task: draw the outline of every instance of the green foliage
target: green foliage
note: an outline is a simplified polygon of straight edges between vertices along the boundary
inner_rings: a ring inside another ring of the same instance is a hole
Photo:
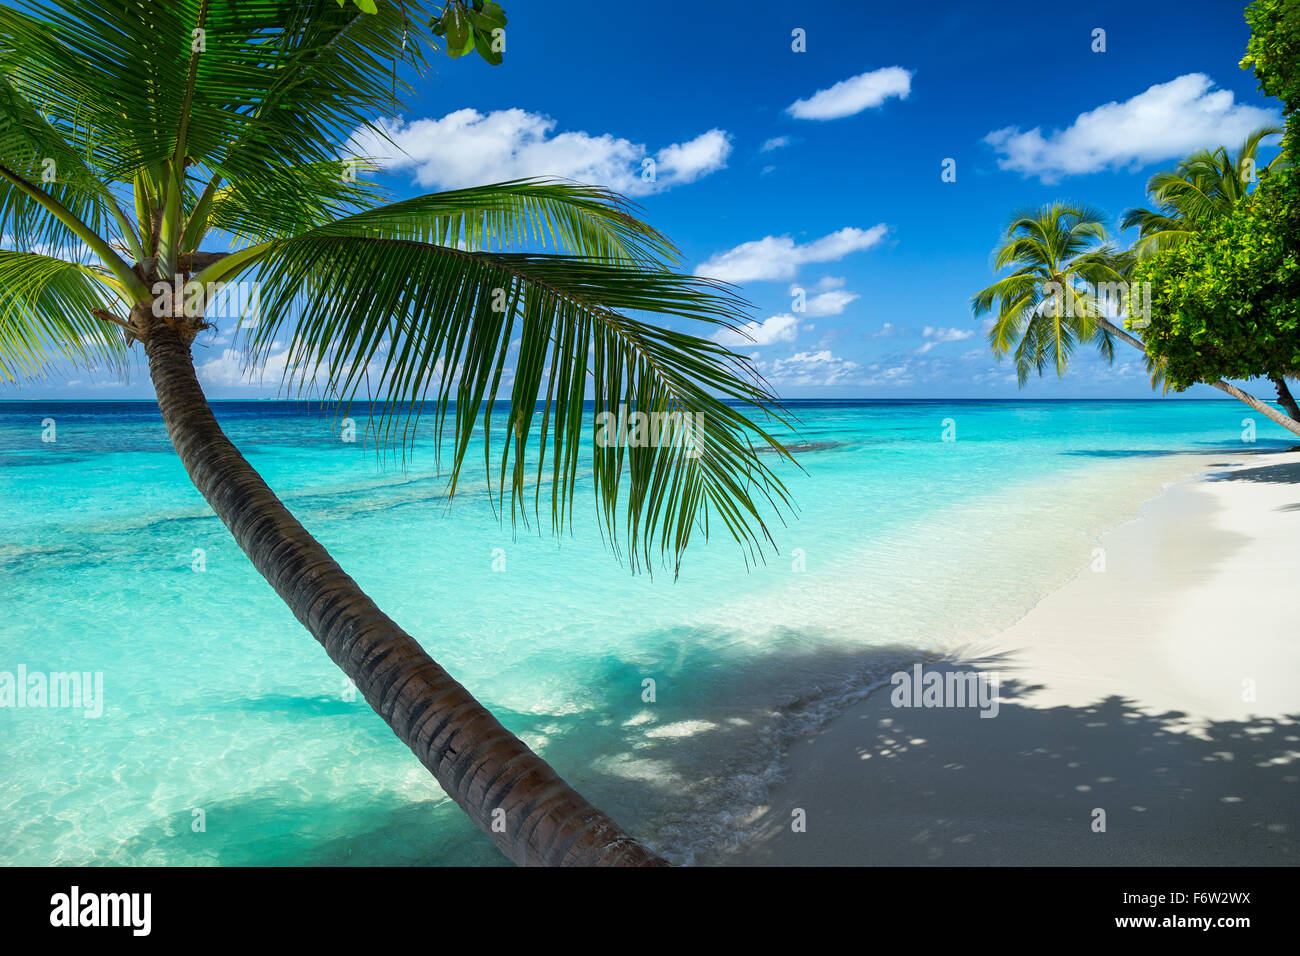
[[[1180,391],[1197,382],[1260,377],[1283,378],[1300,374],[1300,179],[1294,166],[1277,161],[1260,173],[1259,186],[1249,195],[1231,195],[1219,185],[1237,186],[1231,162],[1208,163],[1191,156],[1170,179],[1151,191],[1171,223],[1162,229],[1155,213],[1143,222],[1143,242],[1155,242],[1133,271],[1132,280],[1151,283],[1152,296],[1150,321],[1141,331],[1149,355],[1163,367],[1166,385]],[[1288,124],[1282,155],[1295,160],[1300,99],[1300,0],[1256,0],[1245,12],[1253,33],[1242,66],[1253,67],[1263,93],[1281,98]],[[1229,159],[1223,150],[1211,155]]]
[[[1199,381],[1300,375],[1300,177],[1292,166],[1265,173],[1252,196],[1172,249],[1136,264],[1131,279],[1152,284],[1150,324],[1141,330],[1149,354],[1163,364],[1167,385],[1180,391]]]
[[[971,298],[974,315],[995,314],[988,338],[994,354],[1001,357],[1012,351],[1019,383],[1023,386],[1034,371],[1041,375],[1049,365],[1062,376],[1077,345],[1092,342],[1107,361],[1113,359],[1113,338],[1099,317],[1091,290],[1101,284],[1122,282],[1115,251],[1106,243],[1105,216],[1098,210],[1066,203],[1057,203],[1015,213],[994,256],[994,270],[1013,267],[1013,271]]]
[[[77,365],[123,367],[127,352],[123,330],[94,317],[93,310],[106,308],[112,300],[84,265],[36,253],[0,250],[0,372],[5,378],[38,374],[53,364],[59,354]]]
[[[482,58],[493,65],[500,65],[505,46],[504,33],[507,20],[504,10],[493,0],[449,0],[440,16],[430,22],[433,33],[445,39],[447,54],[454,59],[476,50]]]
[[[1300,141],[1297,116],[1300,111],[1300,0],[1255,0],[1244,12],[1252,31],[1247,56],[1240,62],[1243,68],[1253,67],[1262,92],[1281,99],[1288,122],[1287,151],[1294,156]]]
[[[365,177],[374,164],[348,157],[358,128],[382,135],[373,118],[400,112],[394,60],[423,68],[422,50],[440,36],[453,57],[473,51],[498,63],[505,13],[491,0],[432,5],[418,0],[33,0],[20,10],[0,6],[0,229],[19,249],[0,254],[0,376],[36,375],[61,355],[115,365],[129,353],[121,319],[142,315],[132,334],[149,336],[152,296],[140,273],[207,283],[260,281],[261,320],[239,338],[256,366],[287,342],[286,385],[344,400],[372,399],[381,438],[407,444],[422,413],[431,420],[455,490],[469,448],[480,443],[492,496],[516,518],[528,497],[539,522],[545,492],[554,529],[570,525],[576,486],[589,485],[611,543],[624,536],[633,565],[650,564],[654,553],[677,565],[690,538],[720,525],[754,558],[771,539],[762,512],[790,504],[772,464],[789,455],[762,420],[785,421],[775,397],[746,358],[710,340],[717,327],[742,328],[749,314],[730,288],[678,272],[678,251],[618,196],[597,188],[535,180],[497,184],[388,203]],[[596,445],[585,467],[584,420],[624,408],[630,414],[688,415],[694,428],[688,442]],[[229,255],[200,247],[213,230],[234,239]],[[492,433],[494,402],[508,403],[508,434]],[[183,333],[198,334],[203,316],[169,316]]]
[[[1174,170],[1158,172],[1147,183],[1148,195],[1158,208],[1155,212],[1144,208],[1128,209],[1123,216],[1121,228],[1140,227],[1140,237],[1132,249],[1136,257],[1143,258],[1176,246],[1203,225],[1226,214],[1249,194],[1251,185],[1257,178],[1257,152],[1263,139],[1281,134],[1282,127],[1266,126],[1257,129],[1247,136],[1234,157],[1225,147],[1198,150],[1178,163]],[[1280,153],[1269,166],[1277,165],[1283,159]]]

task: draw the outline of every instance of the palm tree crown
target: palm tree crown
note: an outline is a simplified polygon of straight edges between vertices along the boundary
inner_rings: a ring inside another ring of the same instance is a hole
[[[506,728],[371,599],[282,503],[221,430],[195,373],[190,346],[209,324],[204,311],[227,282],[257,283],[259,314],[242,335],[254,367],[287,342],[286,383],[350,402],[364,388],[379,400],[378,431],[388,442],[405,443],[422,411],[433,417],[435,446],[448,448],[451,493],[471,444],[481,443],[492,496],[514,521],[530,505],[539,518],[546,487],[552,528],[570,526],[590,395],[593,417],[688,416],[690,427],[646,438],[639,427],[590,449],[595,506],[611,541],[637,567],[661,558],[677,569],[691,536],[719,527],[739,542],[747,561],[771,541],[763,514],[789,504],[784,487],[758,448],[786,449],[749,415],[783,416],[772,393],[745,359],[702,335],[719,325],[741,329],[747,314],[729,286],[677,272],[675,247],[611,192],[567,183],[518,181],[386,202],[364,175],[373,165],[347,154],[355,133],[397,110],[396,95],[440,36],[447,53],[501,60],[482,35],[501,29],[505,13],[487,0],[448,0],[436,20],[421,0],[34,0],[23,9],[0,8],[0,229],[14,247],[0,252],[0,369],[8,379],[41,373],[62,356],[92,364],[128,365],[132,343],[142,342],[163,421],[186,472],[253,564],[365,698],[472,819],[511,859],[524,864],[657,865],[664,861],[589,803]],[[491,431],[497,396],[507,404],[505,428]],[[203,242],[221,236],[230,249],[204,250]]]
[[[1174,170],[1155,173],[1148,182],[1147,191],[1157,209],[1138,208],[1127,209],[1121,221],[1122,228],[1139,227],[1139,237],[1131,249],[1137,258],[1145,258],[1175,246],[1206,222],[1228,213],[1234,206],[1248,195],[1255,176],[1258,149],[1263,139],[1283,133],[1282,127],[1267,126],[1256,129],[1248,135],[1234,156],[1224,147],[1198,150],[1180,161]],[[1280,152],[1267,168],[1277,165],[1283,158]]]
[[[657,548],[676,563],[693,531],[712,515],[754,555],[768,538],[759,506],[786,504],[785,491],[751,444],[779,444],[744,414],[744,406],[775,411],[773,396],[745,359],[689,329],[696,324],[740,325],[742,302],[723,284],[677,273],[674,246],[606,190],[555,182],[519,181],[387,202],[364,175],[374,166],[345,152],[354,132],[394,110],[394,88],[406,88],[400,69],[422,68],[430,13],[421,2],[381,3],[373,14],[333,0],[45,0],[27,12],[0,8],[0,226],[16,248],[0,252],[0,368],[8,378],[42,372],[57,355],[122,366],[132,340],[147,338],[160,282],[208,291],[236,281],[256,282],[261,318],[244,339],[255,366],[277,341],[289,343],[289,386],[312,384],[347,403],[363,385],[384,398],[378,418],[383,436],[406,439],[421,408],[448,422],[452,488],[480,417],[487,443],[495,399],[509,399],[508,440],[493,446],[495,493],[515,513],[525,501],[527,449],[547,450],[553,525],[564,522],[579,466],[584,399],[593,398],[595,415],[622,407],[646,413],[690,410],[703,425],[690,457],[679,449],[595,448],[593,469],[600,511],[612,531],[621,523],[632,562],[648,563]],[[181,315],[179,303],[160,309],[188,343],[206,326],[202,315]],[[681,331],[649,323],[645,312],[681,321]],[[206,238],[231,239],[230,250],[202,252]]]
[[[1094,343],[1107,362],[1113,358],[1115,327],[1106,319],[1104,303],[1096,294],[1097,287],[1122,282],[1123,260],[1108,243],[1103,213],[1095,209],[1063,202],[1014,213],[993,256],[994,270],[1013,268],[1011,272],[971,298],[975,317],[994,312],[988,335],[994,354],[1001,356],[1013,351],[1019,383],[1023,385],[1034,371],[1041,375],[1048,364],[1063,375],[1070,357],[1080,343]]]

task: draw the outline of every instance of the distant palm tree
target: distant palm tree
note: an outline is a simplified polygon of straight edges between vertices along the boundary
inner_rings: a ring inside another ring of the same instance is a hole
[[[0,225],[16,249],[0,252],[0,366],[8,378],[39,373],[62,355],[91,364],[128,365],[130,343],[141,341],[167,432],[191,479],[262,575],[440,784],[509,857],[520,864],[659,864],[663,861],[575,792],[390,619],[292,515],[222,432],[196,377],[190,345],[207,325],[202,305],[222,282],[260,282],[260,322],[246,334],[254,365],[279,341],[287,342],[291,381],[323,383],[324,393],[350,401],[366,378],[381,402],[377,428],[396,443],[423,408],[450,431],[449,491],[454,489],[478,419],[493,497],[514,516],[549,483],[551,522],[556,530],[571,519],[587,394],[597,414],[625,406],[630,412],[689,413],[700,426],[688,442],[665,447],[593,447],[592,483],[598,511],[619,550],[616,528],[634,567],[662,557],[676,566],[693,533],[721,526],[751,555],[771,539],[759,511],[788,504],[786,492],[754,445],[784,449],[742,409],[774,410],[772,395],[743,359],[699,335],[652,325],[630,313],[658,313],[689,323],[739,327],[739,300],[717,283],[672,272],[676,249],[608,191],[525,180],[381,204],[342,153],[354,130],[394,111],[395,61],[420,67],[430,13],[419,0],[380,4],[374,14],[331,0],[49,0],[22,9],[0,8]],[[506,435],[491,441],[491,413],[504,379],[508,393]],[[200,250],[209,234],[233,238],[232,252]],[[200,297],[167,295],[165,285],[179,281]],[[469,20],[447,29],[465,47]],[[477,2],[456,16],[480,15]]]
[[[1000,357],[1012,352],[1021,386],[1035,370],[1040,376],[1049,365],[1063,376],[1071,356],[1080,344],[1093,344],[1105,360],[1113,361],[1116,338],[1142,351],[1154,384],[1162,378],[1159,364],[1148,355],[1141,340],[1117,324],[1127,303],[1125,295],[1130,256],[1108,245],[1103,213],[1091,208],[1062,202],[1014,213],[993,256],[994,270],[1014,270],[971,298],[975,317],[994,314],[988,337],[994,354]],[[1226,381],[1206,382],[1236,398],[1298,435],[1300,420],[1289,417]]]
[[[1154,211],[1142,207],[1127,209],[1121,221],[1122,229],[1139,227],[1139,238],[1132,247],[1136,258],[1145,258],[1175,246],[1204,225],[1231,212],[1236,205],[1249,194],[1251,185],[1256,179],[1258,147],[1264,138],[1284,133],[1283,127],[1265,126],[1253,131],[1244,141],[1234,157],[1225,147],[1198,150],[1179,162],[1174,170],[1155,173],[1148,182],[1146,191],[1158,208]],[[1266,168],[1271,168],[1284,158],[1280,152]]]
[[[1013,350],[1018,379],[1023,386],[1033,371],[1041,374],[1049,363],[1062,376],[1077,345],[1092,342],[1107,361],[1114,360],[1114,338],[1123,332],[1105,320],[1089,297],[1088,289],[1102,283],[1122,281],[1111,249],[1103,245],[1106,235],[1101,213],[1087,207],[1058,203],[1036,209],[1017,212],[1005,231],[1006,238],[994,253],[994,268],[999,270],[1015,265],[1014,271],[977,294],[972,301],[977,318],[1000,306],[989,331],[990,344],[999,358]]]
[[[1258,147],[1265,137],[1283,135],[1284,127],[1264,126],[1249,134],[1233,157],[1225,147],[1198,150],[1181,161],[1174,170],[1157,173],[1148,181],[1147,192],[1158,208],[1154,211],[1142,207],[1126,210],[1121,222],[1123,229],[1139,227],[1139,237],[1132,247],[1132,253],[1139,260],[1173,248],[1200,229],[1231,212],[1233,208],[1250,194],[1251,184],[1256,181]],[[1292,419],[1300,419],[1300,409],[1283,376],[1271,376],[1279,401]],[[1271,169],[1286,162],[1280,151],[1266,168]]]

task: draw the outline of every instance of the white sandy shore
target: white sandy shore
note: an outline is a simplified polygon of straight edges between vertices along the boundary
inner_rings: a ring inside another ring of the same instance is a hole
[[[1105,571],[1086,568],[1006,631],[935,667],[996,672],[1002,680],[998,716],[985,720],[972,708],[895,708],[884,687],[788,750],[785,781],[776,787],[750,846],[720,862],[749,865],[974,864],[1296,864],[1300,859],[1300,462],[1300,453],[1225,454],[1206,470],[1145,505],[1140,517],[1103,537]],[[806,812],[806,832],[793,832],[796,809]],[[1105,832],[1093,832],[1097,809],[1105,811]]]

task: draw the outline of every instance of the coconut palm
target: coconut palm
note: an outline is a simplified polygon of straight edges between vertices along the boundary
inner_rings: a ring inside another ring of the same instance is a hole
[[[394,88],[407,88],[395,65],[417,71],[443,34],[452,53],[471,51],[466,17],[495,15],[495,5],[462,3],[431,32],[420,0],[350,4],[329,0],[36,0],[22,9],[0,8],[0,225],[14,248],[0,253],[0,367],[9,379],[38,373],[63,357],[93,365],[126,367],[140,342],[167,432],[191,480],[265,579],[446,791],[513,861],[523,864],[658,864],[664,861],[585,800],[478,702],[368,596],[289,511],[223,433],[197,379],[190,347],[207,325],[203,309],[221,283],[260,283],[260,321],[243,337],[254,366],[280,341],[288,342],[288,385],[311,384],[346,404],[364,381],[379,398],[378,432],[397,447],[423,409],[432,416],[453,493],[479,420],[489,486],[503,513],[524,514],[527,496],[540,519],[545,486],[554,529],[571,519],[588,394],[595,411],[688,412],[699,425],[688,447],[593,447],[594,502],[612,542],[635,568],[663,560],[675,570],[690,538],[720,526],[738,541],[747,560],[771,542],[762,514],[788,505],[785,490],[755,446],[783,447],[751,416],[782,413],[744,359],[679,326],[738,327],[745,313],[725,286],[674,272],[675,248],[610,192],[560,182],[518,181],[382,203],[355,163],[339,159],[355,131],[394,109]],[[509,407],[504,430],[491,431],[493,404],[501,394]],[[673,317],[679,329],[660,327],[639,313]],[[230,249],[203,248],[220,236]]]
[[[1113,360],[1115,337],[1122,332],[1103,317],[1087,297],[1089,288],[1103,282],[1121,282],[1112,251],[1104,243],[1106,237],[1102,214],[1087,207],[1058,203],[1038,209],[1018,211],[1005,231],[1006,238],[994,253],[994,269],[1016,266],[1013,272],[977,294],[972,301],[976,317],[991,312],[996,301],[1000,306],[988,333],[993,352],[1001,358],[1013,349],[1019,383],[1023,385],[1034,370],[1041,374],[1050,363],[1061,376],[1078,344],[1093,343],[1106,361]]]
[[[1181,161],[1174,170],[1157,173],[1148,181],[1147,192],[1158,208],[1154,211],[1141,207],[1126,210],[1121,222],[1123,228],[1139,227],[1139,237],[1132,247],[1133,256],[1140,259],[1171,249],[1208,223],[1227,214],[1251,193],[1250,187],[1256,178],[1258,148],[1265,137],[1283,135],[1284,127],[1264,126],[1249,134],[1233,157],[1225,147],[1198,150]],[[1283,376],[1270,376],[1280,403],[1291,418],[1300,420],[1300,409]],[[1271,169],[1286,162],[1280,151],[1266,168]]]
[[[971,298],[974,316],[993,315],[988,337],[994,354],[1000,357],[1012,352],[1022,387],[1034,371],[1041,375],[1049,365],[1063,376],[1071,356],[1080,344],[1093,344],[1106,361],[1113,361],[1116,338],[1142,351],[1154,385],[1161,380],[1161,368],[1147,353],[1141,340],[1117,324],[1128,303],[1126,277],[1132,254],[1118,251],[1108,243],[1104,214],[1092,208],[1062,202],[1014,213],[993,256],[994,270],[1014,270]],[[1226,381],[1205,383],[1235,397],[1294,433],[1300,434],[1300,423]]]
[[[1139,237],[1132,247],[1136,257],[1143,258],[1172,248],[1205,223],[1229,213],[1235,205],[1248,195],[1255,176],[1258,148],[1264,138],[1284,133],[1282,127],[1265,125],[1248,135],[1234,157],[1225,147],[1198,150],[1179,162],[1174,170],[1155,173],[1148,182],[1146,191],[1158,209],[1133,208],[1126,211],[1121,221],[1123,229],[1139,227]],[[1283,160],[1280,152],[1266,168],[1271,168]]]

